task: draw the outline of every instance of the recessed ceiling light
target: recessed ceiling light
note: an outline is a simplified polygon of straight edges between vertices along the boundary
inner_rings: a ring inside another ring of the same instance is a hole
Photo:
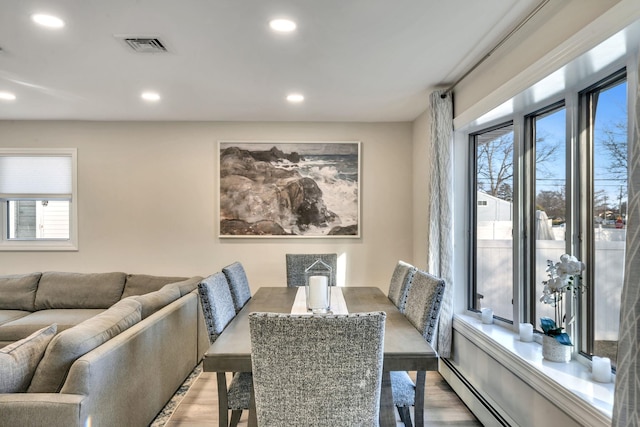
[[[271,29],[278,32],[291,32],[295,30],[297,26],[295,22],[287,19],[274,19],[269,22]]]
[[[160,96],[158,93],[154,92],[144,92],[141,94],[141,98],[147,101],[154,101],[152,102],[158,101],[160,100]]]
[[[65,23],[59,18],[51,15],[41,14],[33,14],[31,17],[34,22],[40,25],[45,26],[51,28],[60,28],[64,27]]]
[[[304,101],[304,96],[300,94],[291,94],[286,97],[287,101],[294,103],[299,103],[303,101]]]
[[[16,98],[16,96],[12,93],[8,92],[4,92],[0,91],[0,99],[5,100],[10,100],[8,101],[15,100]]]

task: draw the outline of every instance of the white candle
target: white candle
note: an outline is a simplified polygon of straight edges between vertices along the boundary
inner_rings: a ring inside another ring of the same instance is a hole
[[[487,324],[492,324],[493,322],[493,313],[492,309],[488,308],[482,308],[481,311],[481,317],[482,323]]]
[[[520,341],[525,342],[532,342],[533,340],[533,325],[529,323],[521,323],[519,326],[519,333]]]
[[[329,306],[327,298],[327,293],[328,281],[326,276],[311,276],[309,279],[309,308],[314,309],[325,309]]]
[[[592,356],[592,375],[594,380],[598,382],[605,383],[609,383],[611,380],[611,362],[609,358],[605,357]]]

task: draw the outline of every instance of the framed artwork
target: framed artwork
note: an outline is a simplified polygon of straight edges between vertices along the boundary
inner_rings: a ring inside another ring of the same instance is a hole
[[[306,237],[329,238],[360,238],[360,141],[301,142],[252,141],[220,141],[218,149],[219,161],[219,238],[245,237],[300,238]]]

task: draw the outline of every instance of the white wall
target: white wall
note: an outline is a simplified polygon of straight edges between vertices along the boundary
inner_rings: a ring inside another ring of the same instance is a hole
[[[521,29],[466,78],[456,86],[454,98],[454,116],[459,117],[469,110],[475,109],[477,103],[481,103],[486,97],[499,89],[512,79],[517,78],[521,71],[533,66],[543,57],[619,2],[621,0],[564,0],[562,1],[551,1]],[[487,111],[499,105],[510,97],[494,98],[490,100]],[[521,79],[519,91],[523,90],[535,82]],[[557,56],[561,59],[566,52],[560,52]],[[615,33],[614,28],[609,35]],[[594,41],[592,47],[598,42]]]
[[[409,262],[421,269],[426,269],[428,262],[428,236],[430,217],[428,200],[430,191],[429,180],[429,176],[431,164],[428,146],[430,138],[430,121],[428,109],[413,122],[413,200],[414,204],[413,209],[413,260],[404,260]]]
[[[335,252],[346,255],[346,286],[378,285],[386,290],[397,259],[411,260],[413,248],[412,221],[412,123],[323,123],[117,122],[11,121],[0,123],[0,147],[78,147],[79,252],[1,252],[0,257],[0,274],[55,270],[83,272],[119,271],[165,275],[208,275],[237,260],[243,263],[254,290],[261,285],[285,285],[285,252]],[[362,216],[361,239],[218,239],[216,201],[218,177],[216,153],[217,140],[295,140],[296,141],[362,140]]]

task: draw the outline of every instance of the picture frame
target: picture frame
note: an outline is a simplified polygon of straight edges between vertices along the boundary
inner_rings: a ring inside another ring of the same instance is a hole
[[[218,237],[226,238],[360,238],[361,200],[361,142],[356,141],[218,141]]]

